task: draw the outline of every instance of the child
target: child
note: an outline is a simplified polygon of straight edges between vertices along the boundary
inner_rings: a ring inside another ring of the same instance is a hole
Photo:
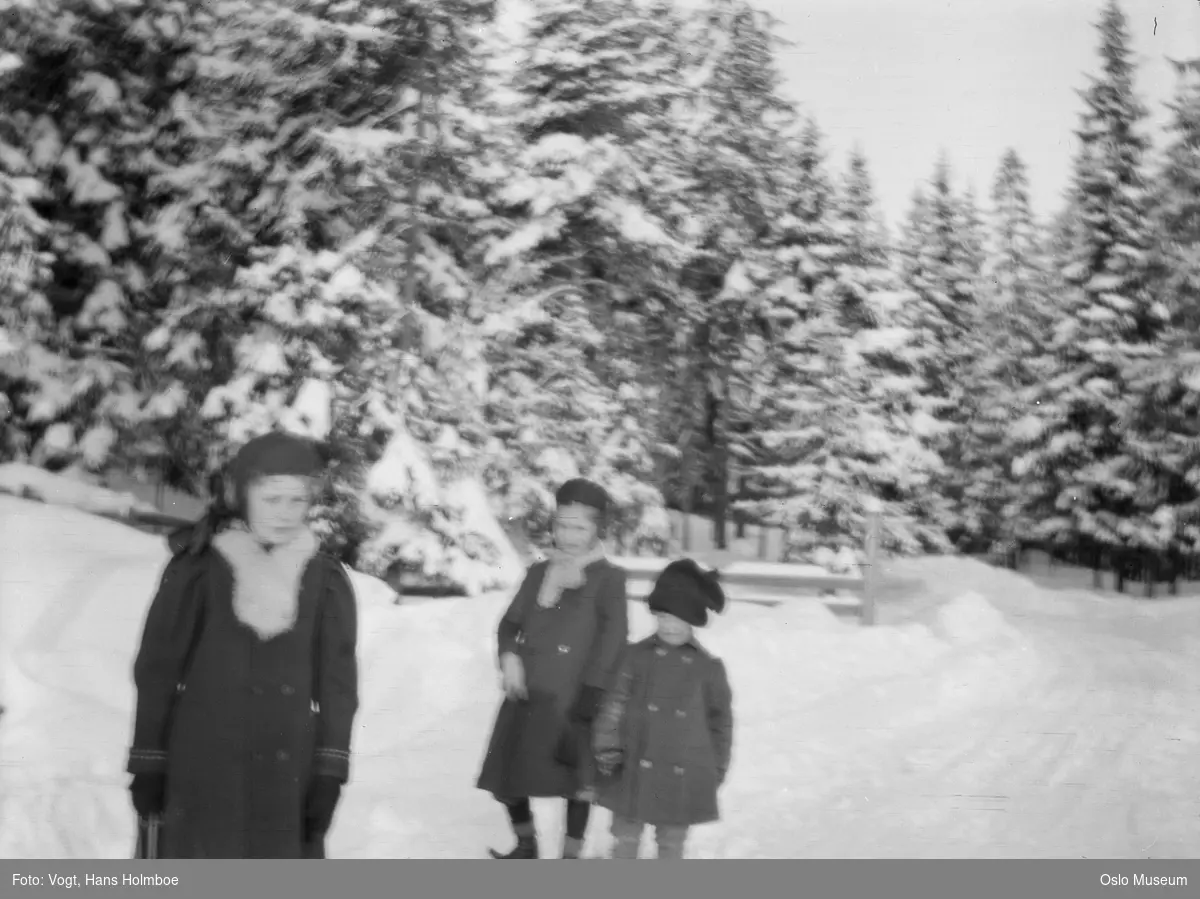
[[[556,494],[555,547],[549,560],[533,564],[497,629],[498,658],[505,697],[498,712],[477,785],[495,796],[504,806],[517,843],[510,852],[490,851],[493,858],[535,859],[540,857],[531,799],[552,797],[566,800],[566,825],[561,858],[579,859],[590,814],[594,775],[591,748],[593,722],[628,638],[626,573],[606,558],[604,546],[609,505],[608,495],[599,484],[579,478],[566,482]]]
[[[594,748],[600,777],[597,803],[612,812],[613,858],[636,858],[644,827],[655,827],[659,859],[682,859],[689,827],[719,819],[717,792],[725,779],[731,759],[733,723],[731,691],[723,662],[703,649],[694,638],[693,628],[706,626],[708,611],[723,612],[725,597],[715,574],[706,572],[691,558],[671,562],[661,573],[647,601],[657,620],[657,633],[629,647],[595,726]]]
[[[282,858],[325,857],[325,839],[349,775],[351,740],[358,706],[357,613],[353,587],[342,564],[323,552],[307,520],[324,466],[316,447],[302,438],[277,431],[248,441],[233,460],[230,496],[215,496],[213,509],[194,529],[171,535],[171,557],[149,610],[133,669],[136,697],[133,739],[127,767],[133,803],[140,819],[161,819],[162,831],[155,858]]]

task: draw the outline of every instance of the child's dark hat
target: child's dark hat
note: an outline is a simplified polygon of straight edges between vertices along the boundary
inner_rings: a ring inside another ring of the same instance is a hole
[[[273,431],[250,440],[239,450],[230,466],[230,478],[236,497],[236,504],[239,511],[244,511],[246,492],[251,482],[262,477],[284,476],[317,477],[323,469],[323,459],[315,444],[306,438],[280,431]]]
[[[719,614],[724,610],[726,600],[717,572],[704,570],[694,559],[685,558],[670,562],[659,575],[647,600],[650,611],[670,614],[696,627],[704,627],[708,622],[709,610]]]

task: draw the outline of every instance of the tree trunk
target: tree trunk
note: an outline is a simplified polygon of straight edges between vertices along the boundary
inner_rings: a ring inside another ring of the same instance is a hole
[[[422,44],[419,66],[417,85],[418,96],[417,123],[418,153],[413,157],[411,179],[409,187],[410,220],[406,250],[405,275],[405,298],[408,310],[415,308],[417,300],[417,284],[416,261],[421,236],[420,195],[424,171],[426,148],[426,102],[427,86],[426,63],[428,51],[428,40]]]
[[[721,427],[721,399],[710,385],[706,391],[706,433],[710,449],[710,475],[713,487],[713,520],[715,543],[715,548],[723,551],[727,549],[728,489],[728,453]]]

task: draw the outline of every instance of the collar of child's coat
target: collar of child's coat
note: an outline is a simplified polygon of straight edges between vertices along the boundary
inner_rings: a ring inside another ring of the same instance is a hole
[[[241,561],[275,559],[301,560],[306,562],[319,551],[320,541],[314,532],[307,526],[303,527],[292,540],[266,548],[261,540],[245,525],[239,522],[215,536],[211,544],[229,561]]]
[[[705,651],[703,647],[693,634],[689,639],[679,644],[671,644],[664,640],[655,632],[650,638],[651,645],[655,647],[661,647],[670,650],[678,650],[682,651],[691,650],[702,655]]]
[[[213,547],[227,562],[233,575],[232,605],[235,616],[263,640],[270,640],[290,630],[297,621],[300,589],[304,573],[310,561],[319,550],[319,540],[307,527],[291,541],[266,549],[254,534],[242,526],[228,529],[213,538]]]

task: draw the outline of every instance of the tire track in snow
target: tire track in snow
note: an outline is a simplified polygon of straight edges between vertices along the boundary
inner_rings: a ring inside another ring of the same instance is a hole
[[[702,857],[747,858],[790,858],[829,855],[821,849],[840,812],[856,807],[903,735],[915,730],[944,727],[946,721],[977,706],[984,695],[1004,696],[1046,676],[1029,647],[1011,635],[1002,635],[987,642],[953,648],[935,665],[887,681],[862,683],[840,695],[820,700],[798,712],[802,728],[812,733],[812,739],[798,748],[792,759],[764,758],[756,752],[752,741],[777,739],[768,724],[738,735],[744,749],[734,759],[734,774],[722,798],[725,819],[718,825],[697,829],[696,854]],[[775,823],[771,831],[763,831],[763,820]],[[773,772],[776,777],[762,781],[763,771]]]
[[[965,714],[896,736],[892,757],[869,774],[859,797],[824,807],[825,835],[808,846],[805,854],[843,857],[1194,857],[1198,848],[1196,820],[1200,779],[1194,771],[1194,754],[1200,744],[1195,726],[1170,714],[1196,705],[1188,700],[1188,659],[1078,619],[1034,626],[1036,645],[1053,666],[1016,700],[999,698]]]

